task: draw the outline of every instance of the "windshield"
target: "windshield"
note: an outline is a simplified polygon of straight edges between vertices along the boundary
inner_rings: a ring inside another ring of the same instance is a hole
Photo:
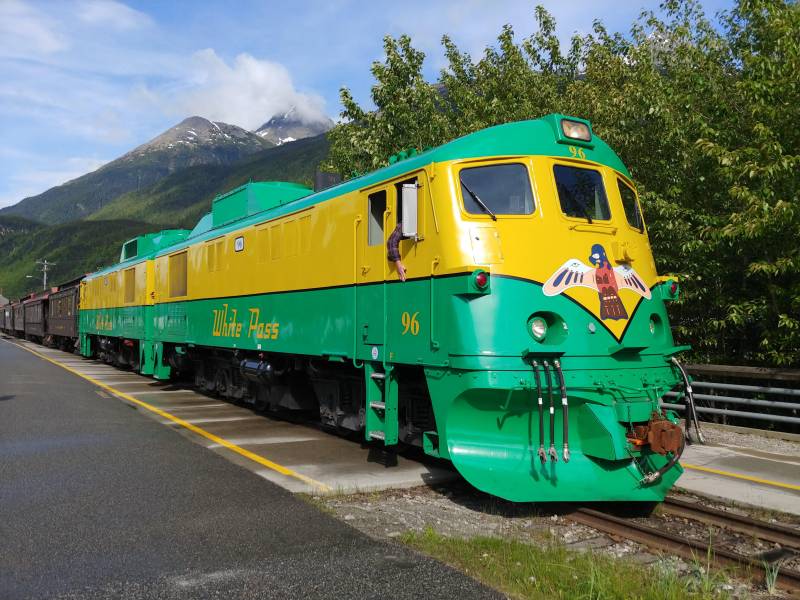
[[[527,167],[521,164],[502,164],[464,169],[460,172],[461,189],[465,210],[472,214],[486,214],[494,218],[494,215],[525,215],[533,213],[533,197]]]
[[[555,180],[562,211],[566,216],[587,219],[590,223],[594,220],[610,220],[610,212],[601,174],[597,170],[561,165],[554,165]]]

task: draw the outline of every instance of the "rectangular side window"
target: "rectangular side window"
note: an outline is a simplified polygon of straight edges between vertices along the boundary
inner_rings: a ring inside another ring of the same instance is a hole
[[[628,223],[633,227],[643,233],[644,227],[642,216],[639,205],[637,201],[636,192],[619,178],[618,181],[618,186],[625,213]]]
[[[185,251],[178,254],[173,255],[169,257],[169,296],[173,298],[187,295],[187,252]]]
[[[225,269],[226,263],[226,251],[225,238],[223,238],[218,240],[215,244],[215,271],[221,271]]]
[[[300,246],[299,250],[300,254],[309,254],[311,247],[311,215],[307,215],[299,218],[299,232],[300,240],[299,242]]]
[[[385,190],[380,191],[369,195],[368,200],[369,207],[368,226],[368,246],[382,245],[384,241],[384,216],[387,206],[387,195]]]
[[[298,252],[298,225],[296,220],[292,220],[284,223],[283,229],[285,245],[285,257],[291,257],[296,256]]]
[[[282,224],[277,224],[270,227],[270,252],[272,260],[280,259],[281,255],[282,235]]]
[[[205,245],[206,255],[206,260],[207,268],[208,272],[214,272],[216,269],[216,244],[212,242]]]
[[[267,261],[269,257],[269,231],[267,227],[262,228],[257,230],[257,248],[258,262],[263,263]]]
[[[131,268],[124,271],[124,303],[129,304],[134,302],[136,294],[135,286],[136,280],[135,275],[135,268]]]
[[[597,170],[561,165],[554,165],[554,172],[556,185],[561,207],[564,214],[570,217],[587,219],[590,223],[594,220],[610,220],[610,211],[601,173]]]

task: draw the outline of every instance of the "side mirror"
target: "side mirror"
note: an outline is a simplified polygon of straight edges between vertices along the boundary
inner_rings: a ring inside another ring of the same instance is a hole
[[[418,239],[418,184],[402,184],[402,234],[404,238],[409,238]]]

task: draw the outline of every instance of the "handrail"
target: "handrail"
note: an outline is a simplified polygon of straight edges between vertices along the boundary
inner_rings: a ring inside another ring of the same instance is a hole
[[[800,382],[800,369],[791,369],[724,365],[708,364],[709,365],[693,364],[683,365],[689,373],[699,375],[732,377],[746,379],[766,379],[780,381],[785,381]]]
[[[693,381],[691,386],[695,389],[694,398],[699,401],[696,412],[707,415],[715,415],[712,420],[727,424],[730,418],[737,424],[745,424],[751,427],[760,427],[755,423],[767,421],[773,424],[760,426],[778,429],[789,432],[798,432],[800,423],[800,370],[720,365],[685,365],[686,370],[702,381]],[[662,399],[662,407],[675,410],[685,410],[684,392],[681,388],[666,393]],[[731,383],[741,379],[750,380],[753,384]],[[697,393],[698,388],[705,393]]]
[[[359,329],[358,322],[358,285],[359,281],[358,238],[358,227],[362,220],[362,215],[360,214],[355,217],[353,226],[354,256],[353,303],[353,346],[352,363],[355,368],[359,368],[363,367],[363,362],[358,361],[358,333]]]

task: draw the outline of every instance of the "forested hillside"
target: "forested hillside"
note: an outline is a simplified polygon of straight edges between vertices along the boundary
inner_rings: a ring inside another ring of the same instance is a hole
[[[0,287],[6,297],[15,298],[33,290],[41,289],[42,278],[36,261],[45,258],[56,265],[48,272],[49,283],[55,284],[71,279],[119,260],[121,244],[126,240],[153,229],[151,224],[130,220],[110,220],[106,221],[79,221],[53,226],[39,226],[0,237],[0,255],[2,262],[0,269]],[[28,280],[27,275],[33,276]]]

